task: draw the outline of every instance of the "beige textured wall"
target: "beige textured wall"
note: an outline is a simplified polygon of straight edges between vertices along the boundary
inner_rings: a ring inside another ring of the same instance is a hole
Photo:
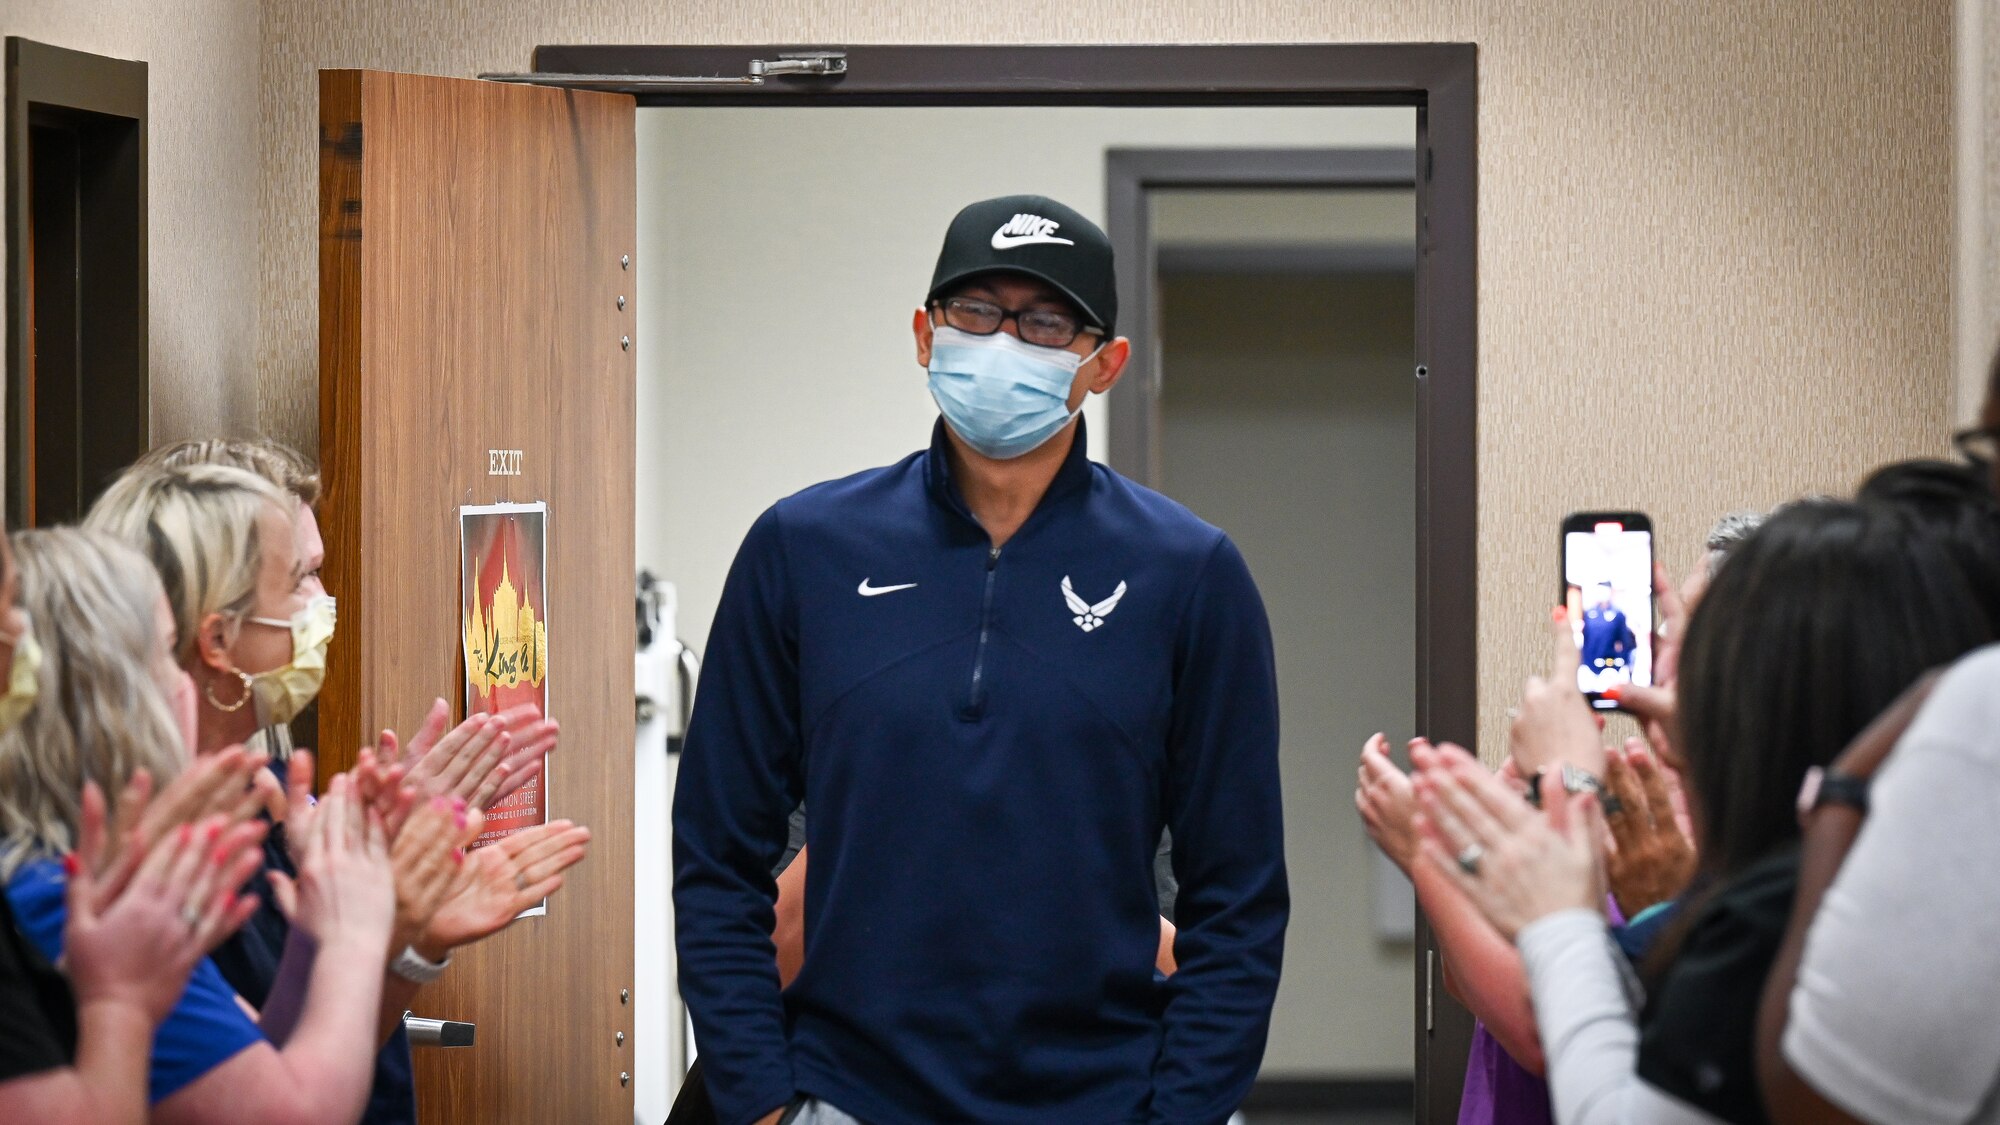
[[[148,0],[144,4],[109,0],[8,0],[0,9],[0,34],[148,64],[150,192],[150,361],[153,434],[163,441],[254,425],[257,227],[260,45],[258,0]]]
[[[1481,728],[1492,748],[1521,677],[1538,666],[1556,520],[1566,509],[1631,504],[1654,512],[1667,560],[1684,565],[1711,515],[1813,488],[1839,488],[1882,459],[1941,448],[1952,397],[1950,302],[1953,2],[1694,0],[1686,3],[1310,0],[940,5],[909,0],[640,3],[635,0],[496,0],[478,5],[432,0],[268,0],[264,22],[258,419],[276,433],[311,445],[315,427],[315,67],[374,66],[463,75],[524,66],[536,42],[1476,41],[1480,46]],[[1580,410],[1621,411],[1640,420],[1636,445],[1611,451],[1584,436]]]
[[[2000,9],[1990,0],[1957,0],[1955,91],[1957,247],[1955,298],[1958,392],[1954,422],[1966,425],[1975,420],[1987,389],[1989,365],[2000,337]]]

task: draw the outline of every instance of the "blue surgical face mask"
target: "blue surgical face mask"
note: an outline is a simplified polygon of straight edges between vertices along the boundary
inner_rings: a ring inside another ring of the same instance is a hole
[[[929,389],[949,425],[968,446],[987,457],[1003,461],[1021,456],[1046,443],[1077,415],[1066,405],[1078,369],[1103,348],[1082,357],[1065,349],[1031,345],[1004,331],[980,337],[944,325],[934,330],[929,371]]]

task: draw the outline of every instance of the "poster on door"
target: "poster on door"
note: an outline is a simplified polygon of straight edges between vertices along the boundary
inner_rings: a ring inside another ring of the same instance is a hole
[[[465,506],[460,508],[462,575],[462,622],[467,717],[480,713],[495,714],[523,704],[532,704],[547,715],[547,675],[546,502]],[[483,830],[470,847],[477,848],[546,822],[546,757],[543,772],[513,794],[488,808]],[[545,903],[525,913],[545,913]]]

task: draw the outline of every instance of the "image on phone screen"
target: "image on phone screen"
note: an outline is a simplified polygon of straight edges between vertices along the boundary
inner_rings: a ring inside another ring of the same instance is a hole
[[[1580,654],[1578,689],[1592,696],[1596,707],[1611,706],[1593,697],[1614,685],[1651,684],[1653,656],[1652,539],[1650,528],[1637,528],[1612,517],[1588,522],[1588,529],[1578,529],[1574,517],[1564,530],[1564,570],[1568,613]]]

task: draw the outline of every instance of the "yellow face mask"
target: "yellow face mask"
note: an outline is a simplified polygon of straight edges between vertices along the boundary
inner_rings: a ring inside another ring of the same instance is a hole
[[[285,666],[247,677],[257,708],[259,726],[289,723],[316,697],[324,681],[328,648],[335,631],[336,603],[333,597],[320,594],[289,620],[255,617],[247,618],[249,622],[291,630],[293,645],[293,660]]]
[[[19,634],[12,639],[13,657],[5,694],[0,696],[0,732],[13,728],[33,708],[38,696],[40,671],[43,655],[25,610],[20,610],[24,624]]]

